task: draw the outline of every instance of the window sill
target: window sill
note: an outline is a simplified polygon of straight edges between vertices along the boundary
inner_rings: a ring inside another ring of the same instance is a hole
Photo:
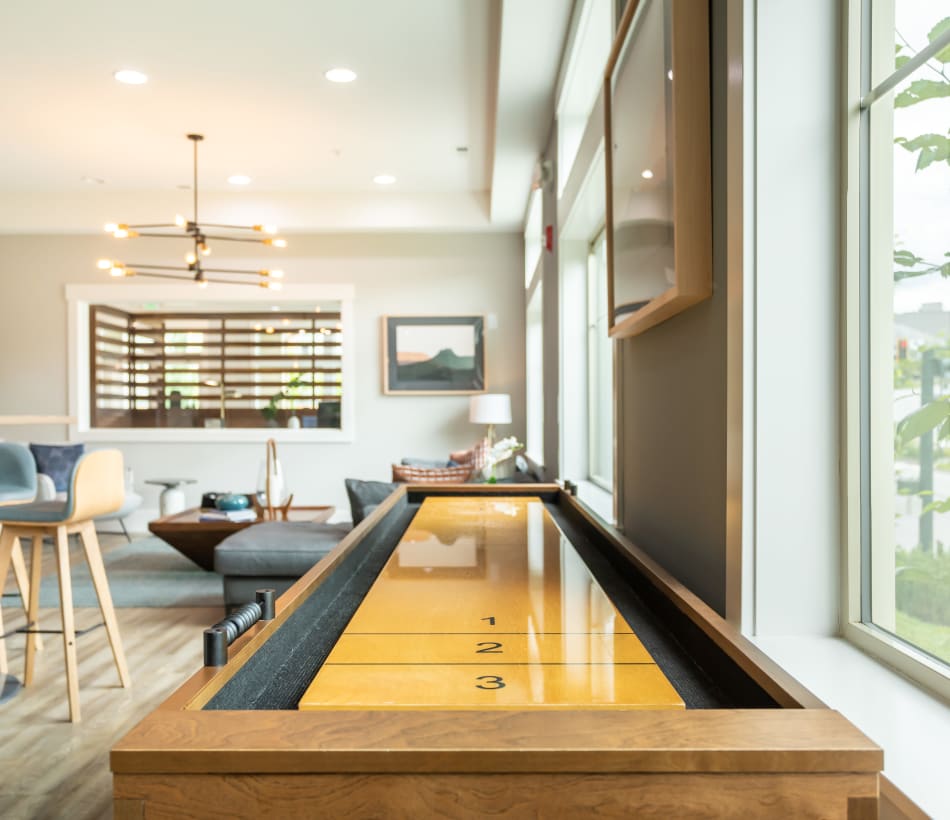
[[[832,637],[791,637],[757,636],[752,639],[762,650],[832,708],[843,714],[885,750],[885,775],[931,816],[950,816],[950,791],[946,787],[946,750],[950,745],[950,707],[867,655],[842,638]]]
[[[590,481],[583,480],[577,482],[578,491],[577,496],[583,503],[610,525],[615,525],[614,510],[614,502],[612,494]]]
[[[337,429],[321,428],[296,429],[284,428],[114,428],[80,429],[71,426],[69,439],[73,441],[123,443],[139,442],[230,443],[265,443],[269,438],[281,442],[312,443],[348,443],[355,439],[351,432]]]

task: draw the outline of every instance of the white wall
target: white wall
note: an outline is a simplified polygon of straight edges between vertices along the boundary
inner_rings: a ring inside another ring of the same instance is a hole
[[[513,425],[498,432],[524,437],[524,339],[523,242],[520,234],[359,234],[290,236],[291,246],[279,256],[283,267],[300,281],[354,284],[356,360],[356,439],[350,444],[280,444],[280,454],[294,499],[303,504],[329,503],[348,510],[343,483],[344,477],[389,480],[389,465],[406,455],[439,458],[470,444],[483,432],[467,421],[468,396],[391,397],[382,395],[380,368],[380,317],[385,314],[486,314],[487,389],[512,394]],[[98,257],[118,255],[116,241],[104,236],[0,236],[0,395],[0,414],[65,414],[67,410],[66,315],[65,284],[106,281],[94,265]],[[150,477],[180,476],[198,479],[186,490],[189,503],[198,504],[202,490],[253,491],[264,444],[156,444],[145,441],[120,445],[145,499],[143,513],[134,520],[137,530],[156,513],[159,488],[142,483]],[[3,428],[0,435],[8,440],[37,441],[63,440],[66,428]],[[129,246],[121,247],[128,259],[159,261],[159,244],[141,239],[132,257]]]
[[[829,635],[838,632],[839,550],[838,400],[839,176],[838,88],[840,33],[838,4],[817,0],[758,2],[756,20],[756,177],[755,242],[756,310],[755,557],[755,630],[757,634]],[[796,59],[791,71],[787,55],[808,53],[807,59]]]

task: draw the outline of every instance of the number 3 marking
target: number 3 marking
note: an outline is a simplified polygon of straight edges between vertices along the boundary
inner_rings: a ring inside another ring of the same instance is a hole
[[[483,684],[479,683],[475,686],[480,689],[489,690],[500,689],[506,686],[501,676],[489,675],[485,675],[475,678],[477,680],[486,682]]]

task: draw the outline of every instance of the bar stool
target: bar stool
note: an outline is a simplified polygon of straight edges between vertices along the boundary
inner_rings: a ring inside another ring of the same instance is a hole
[[[130,681],[93,518],[116,511],[122,504],[124,491],[122,454],[116,450],[101,450],[85,454],[75,466],[65,502],[51,501],[0,507],[0,522],[4,523],[0,536],[0,578],[5,579],[13,555],[19,547],[20,538],[32,538],[27,631],[35,629],[38,615],[43,536],[53,536],[56,554],[70,721],[80,722],[80,710],[68,538],[73,533],[79,534],[97,595],[121,684],[126,688]],[[36,643],[28,639],[26,645],[24,687],[32,682]]]
[[[35,462],[28,448],[19,444],[7,442],[0,442],[0,506],[4,506],[32,501],[36,495],[37,487],[36,467]],[[22,550],[18,541],[11,556],[15,578],[25,613],[29,598],[29,584]],[[0,675],[7,675],[8,669],[2,613],[0,606]],[[39,635],[33,634],[29,638],[39,646]],[[20,684],[14,679],[14,689]],[[4,692],[8,688],[5,683]]]

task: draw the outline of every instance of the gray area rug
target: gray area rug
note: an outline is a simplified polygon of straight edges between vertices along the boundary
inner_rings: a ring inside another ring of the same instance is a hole
[[[223,606],[223,582],[220,575],[200,568],[157,537],[151,536],[136,540],[131,543],[110,551],[103,556],[114,606],[121,608],[142,607],[184,607]],[[96,595],[81,547],[71,538],[71,555],[83,557],[73,567],[71,575],[74,607],[99,607]],[[59,604],[57,577],[53,574],[43,578],[40,594],[40,608],[56,608]],[[18,596],[4,597],[3,606],[9,608],[19,604]]]

